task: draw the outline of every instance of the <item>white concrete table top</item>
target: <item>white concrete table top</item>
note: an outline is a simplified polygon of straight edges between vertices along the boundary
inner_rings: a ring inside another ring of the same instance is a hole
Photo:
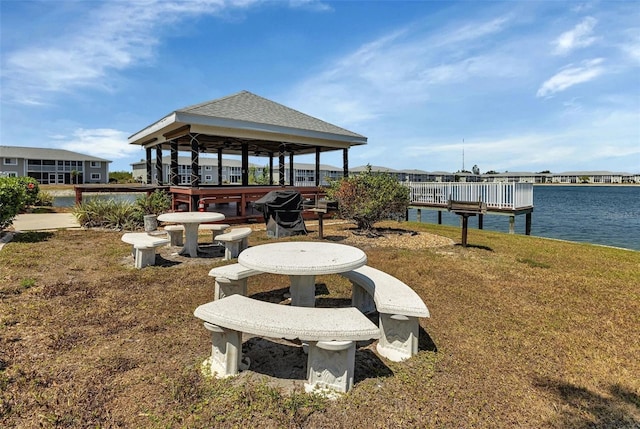
[[[291,279],[291,291],[292,305],[311,307],[315,305],[315,275],[343,273],[364,266],[367,261],[366,254],[360,249],[342,244],[319,242],[280,242],[251,247],[243,251],[238,258],[238,262],[245,267],[269,273],[289,275]]]
[[[226,217],[223,214],[214,212],[175,212],[173,213],[166,213],[158,216],[158,221],[183,224],[185,229],[185,241],[184,246],[180,254],[188,254],[192,257],[197,257],[198,247],[197,248],[198,234],[198,228],[200,223],[221,221]]]

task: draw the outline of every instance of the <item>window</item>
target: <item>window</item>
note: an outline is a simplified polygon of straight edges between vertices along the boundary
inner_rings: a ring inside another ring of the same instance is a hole
[[[212,175],[205,175],[205,180],[206,182],[210,182],[213,181]]]
[[[101,166],[101,162],[99,161],[91,161],[90,165],[92,169],[93,168],[100,168]]]
[[[98,182],[101,178],[101,174],[99,173],[91,173],[91,179],[92,181],[94,180],[98,180]]]
[[[6,173],[2,173],[6,175],[6,177],[18,177],[18,176],[17,172],[4,172]]]
[[[4,161],[4,165],[16,165],[18,164],[17,159],[18,158],[5,158]]]

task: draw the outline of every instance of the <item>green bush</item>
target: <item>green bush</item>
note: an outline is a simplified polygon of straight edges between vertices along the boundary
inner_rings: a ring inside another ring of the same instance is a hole
[[[80,225],[86,228],[104,228],[120,230],[126,229],[133,230],[139,228],[141,223],[136,220],[136,206],[130,202],[99,199],[91,199],[78,205],[73,209],[73,213]]]
[[[38,199],[38,195],[40,191],[39,184],[35,178],[25,176],[17,178],[17,179],[22,186],[24,186],[25,192],[25,199],[24,206],[31,206],[36,205]]]
[[[142,223],[144,215],[158,215],[167,211],[171,208],[171,195],[164,191],[160,190],[155,190],[153,193],[138,197],[135,202],[135,211],[136,221]]]
[[[148,195],[138,197],[134,203],[123,201],[116,201],[112,199],[107,200],[98,198],[88,200],[77,206],[72,210],[80,225],[86,228],[104,228],[120,230],[132,230],[141,229],[144,223],[144,215],[151,214],[160,214],[167,211],[171,206],[171,195],[163,191],[157,190]]]
[[[27,189],[19,178],[11,177],[0,177],[0,229],[4,229],[11,225],[14,219],[17,215],[25,206],[27,199]]]
[[[40,191],[38,194],[35,202],[34,205],[39,206],[45,206],[49,207],[53,206],[54,198],[51,194],[45,191]]]
[[[341,217],[345,219],[356,223],[358,228],[362,230],[371,230],[375,222],[386,219],[396,219],[405,214],[410,202],[410,192],[409,188],[398,182],[394,177],[387,173],[372,172],[371,167],[367,165],[367,170],[360,174],[332,182],[327,190],[327,196],[338,202],[338,209]]]

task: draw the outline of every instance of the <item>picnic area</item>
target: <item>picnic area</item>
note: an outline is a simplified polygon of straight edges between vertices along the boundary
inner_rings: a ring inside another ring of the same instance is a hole
[[[307,358],[300,341],[243,334],[241,354],[251,361],[249,368],[225,379],[203,374],[203,363],[212,353],[211,334],[193,312],[198,306],[213,301],[217,283],[210,270],[235,264],[219,254],[194,258],[177,253],[172,246],[159,247],[155,264],[136,270],[130,244],[121,241],[122,232],[97,230],[42,231],[18,233],[0,252],[0,424],[10,427],[233,427],[250,425],[257,427],[369,427],[637,427],[640,423],[640,373],[637,319],[640,312],[640,254],[626,250],[475,230],[469,232],[467,247],[459,246],[460,228],[414,223],[382,222],[390,234],[375,238],[354,234],[353,225],[342,222],[326,222],[323,242],[352,246],[366,253],[366,266],[385,273],[410,286],[430,310],[430,318],[420,317],[417,354],[398,362],[379,353],[376,338],[356,347],[352,389],[335,399],[305,391]],[[353,286],[349,278],[339,274],[317,274],[314,280],[316,308],[351,307]],[[286,275],[266,273],[247,277],[246,298],[287,306],[290,282]],[[317,226],[309,226],[309,235],[275,240],[254,225],[247,242],[250,249],[276,242],[318,242]],[[200,231],[198,242],[211,243],[211,231]],[[375,312],[369,315],[376,326],[380,315]]]

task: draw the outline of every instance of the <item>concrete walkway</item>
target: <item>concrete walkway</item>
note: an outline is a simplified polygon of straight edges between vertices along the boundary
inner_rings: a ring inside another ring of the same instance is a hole
[[[8,231],[0,232],[0,250],[12,239],[15,233],[29,231],[43,231],[61,229],[80,229],[80,226],[73,214],[69,213],[46,213],[44,214],[20,214],[13,220],[13,229],[16,231]]]
[[[13,222],[13,227],[16,232],[60,229],[79,228],[81,227],[72,213],[44,213],[42,214],[19,214]]]

